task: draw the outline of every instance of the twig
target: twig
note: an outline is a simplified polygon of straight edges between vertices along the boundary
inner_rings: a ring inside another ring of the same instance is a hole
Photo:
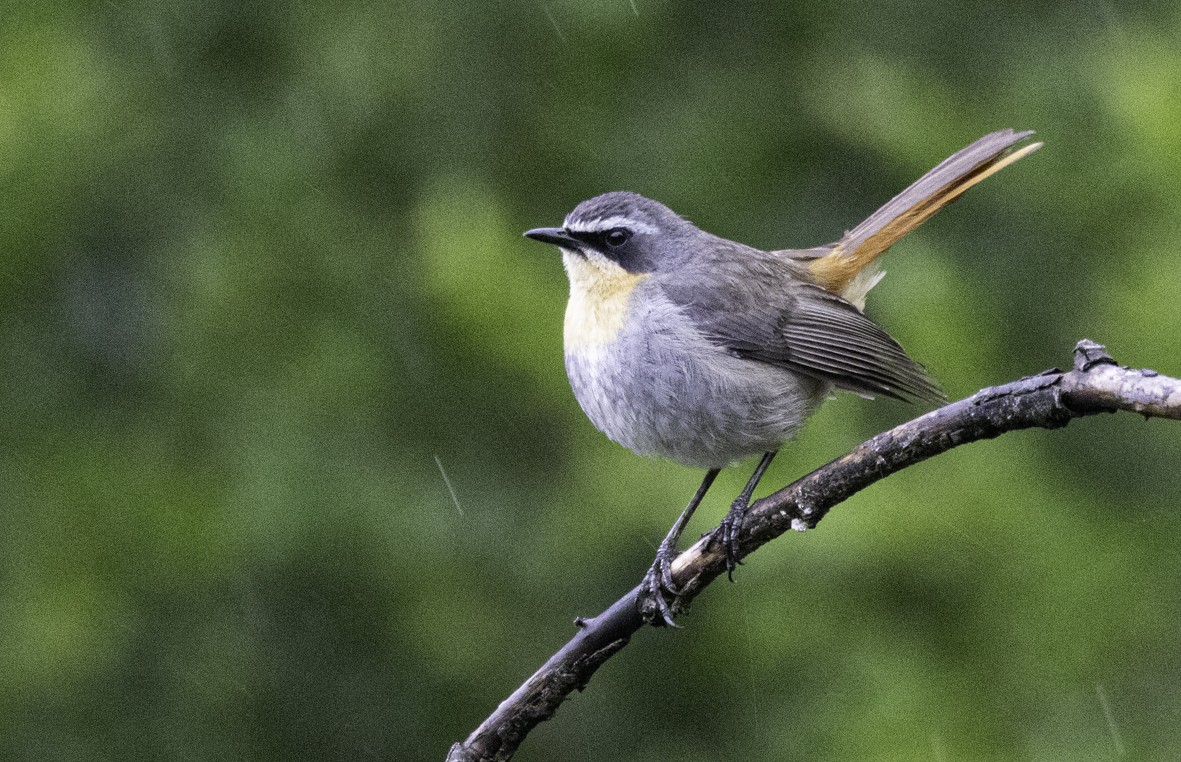
[[[852,452],[829,463],[751,506],[739,542],[740,559],[791,529],[802,530],[814,527],[832,507],[873,483],[911,465],[967,443],[1026,428],[1060,428],[1078,417],[1123,410],[1149,416],[1181,420],[1181,380],[1150,371],[1119,367],[1102,346],[1086,339],[1076,344],[1072,371],[1051,370],[1035,376],[979,391],[971,397],[947,405],[868,440]],[[447,762],[471,762],[510,759],[533,726],[551,717],[570,692],[584,688],[596,670],[624,646],[644,624],[637,605],[638,585],[595,618],[575,620],[578,630],[572,639],[511,695],[463,742],[451,746]],[[704,587],[725,571],[725,557],[713,532],[679,555],[672,565],[673,579],[683,593],[674,603],[675,610],[683,611]]]

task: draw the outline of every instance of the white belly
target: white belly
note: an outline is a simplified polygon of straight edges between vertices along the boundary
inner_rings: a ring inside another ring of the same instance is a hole
[[[779,367],[735,356],[703,338],[671,303],[647,298],[648,309],[631,311],[625,326],[610,342],[594,346],[567,347],[566,367],[576,398],[592,422],[611,439],[642,455],[662,456],[692,467],[721,468],[745,456],[775,450],[793,436],[829,390],[826,384]]]

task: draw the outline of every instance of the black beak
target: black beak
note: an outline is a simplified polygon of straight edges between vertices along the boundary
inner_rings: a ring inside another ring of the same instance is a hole
[[[563,228],[539,228],[526,231],[523,235],[526,237],[544,243],[552,244],[567,249],[578,251],[580,248],[579,242],[575,239]]]

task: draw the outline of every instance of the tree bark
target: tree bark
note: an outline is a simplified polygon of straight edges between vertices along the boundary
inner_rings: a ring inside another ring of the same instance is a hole
[[[1181,380],[1150,371],[1119,367],[1102,346],[1085,339],[1075,346],[1073,369],[1065,373],[1056,369],[1002,385],[984,389],[968,398],[947,405],[872,438],[848,453],[750,506],[739,540],[738,557],[742,558],[791,529],[801,531],[814,527],[834,506],[873,483],[911,465],[967,443],[1026,428],[1061,428],[1077,417],[1123,410],[1153,417],[1181,420]],[[471,762],[510,759],[532,728],[551,717],[570,693],[584,688],[597,669],[624,646],[645,623],[637,606],[638,585],[593,619],[575,619],[577,630],[573,638],[510,696],[464,741],[451,746],[447,762]],[[673,579],[682,593],[673,604],[674,611],[684,611],[700,591],[725,571],[725,556],[714,530],[678,556],[672,566]]]

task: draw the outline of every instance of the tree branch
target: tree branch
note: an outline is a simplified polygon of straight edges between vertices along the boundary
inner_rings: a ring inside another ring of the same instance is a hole
[[[1085,339],[1075,346],[1073,370],[1066,372],[1055,370],[980,391],[968,398],[947,405],[872,438],[848,454],[829,463],[751,506],[739,540],[740,559],[790,529],[801,531],[815,526],[832,507],[882,478],[962,444],[996,437],[1005,432],[1037,427],[1058,429],[1078,417],[1121,410],[1181,421],[1181,381],[1150,370],[1135,370],[1119,367],[1102,346]],[[531,729],[552,716],[571,691],[583,689],[598,668],[625,645],[644,624],[637,605],[638,585],[599,615],[588,620],[576,619],[576,635],[510,696],[463,742],[451,746],[447,762],[470,762],[510,759]],[[683,592],[673,606],[683,611],[698,593],[725,570],[725,557],[714,531],[678,556],[671,567],[674,581]]]

